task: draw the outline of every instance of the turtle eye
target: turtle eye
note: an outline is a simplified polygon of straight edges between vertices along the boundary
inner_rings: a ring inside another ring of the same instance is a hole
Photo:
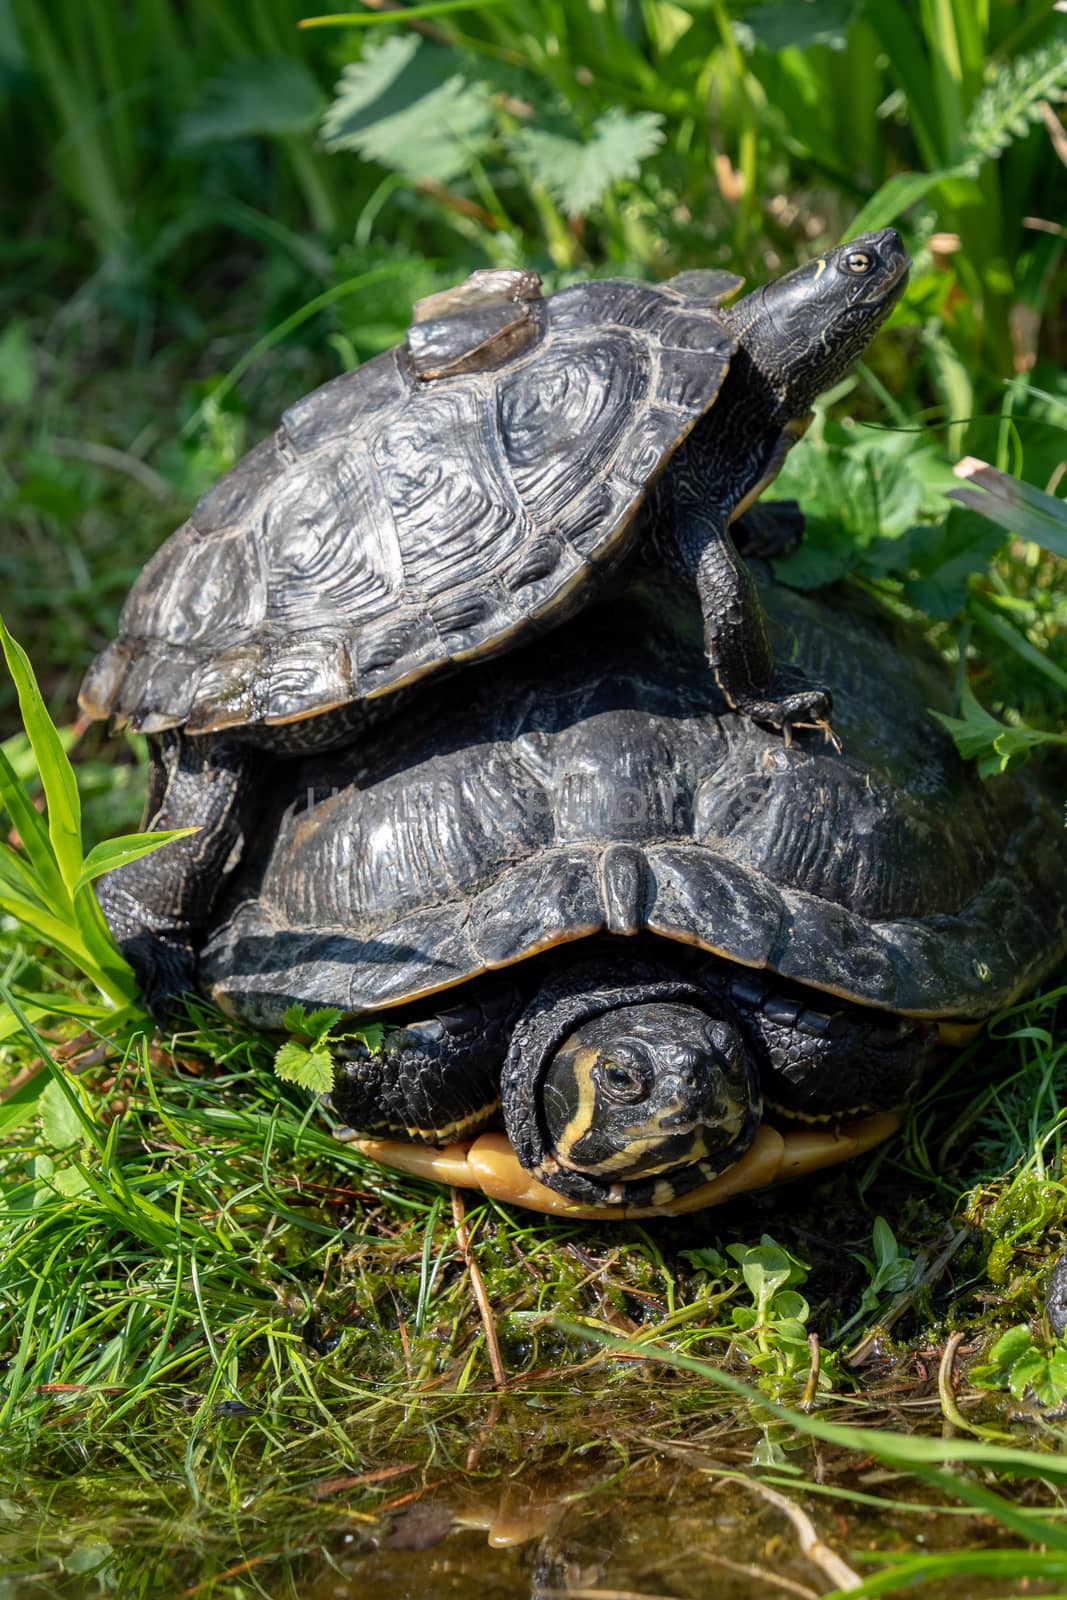
[[[860,275],[868,273],[874,267],[876,258],[870,253],[862,250],[848,252],[844,259],[844,265],[847,271]]]
[[[596,1073],[597,1079],[608,1099],[616,1103],[632,1103],[644,1098],[647,1093],[645,1075],[635,1068],[613,1058],[600,1063]]]

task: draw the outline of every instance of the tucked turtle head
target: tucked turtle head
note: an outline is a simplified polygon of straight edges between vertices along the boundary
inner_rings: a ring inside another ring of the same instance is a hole
[[[739,1032],[730,1022],[710,1014],[710,1002],[681,984],[653,981],[587,991],[584,1000],[567,991],[556,1003],[545,991],[516,1029],[501,1087],[507,1131],[520,1162],[544,1183],[577,1201],[622,1205],[657,1204],[711,1178],[743,1155],[758,1127],[760,1103],[755,1073]]]
[[[851,239],[746,296],[723,315],[739,337],[742,347],[777,397],[785,418],[798,418],[808,411],[817,395],[832,385],[860,355],[902,294],[911,262],[895,229],[887,228]]]

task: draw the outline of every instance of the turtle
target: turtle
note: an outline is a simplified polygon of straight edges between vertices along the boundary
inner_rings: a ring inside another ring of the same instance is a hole
[[[895,229],[886,228],[830,250],[725,308],[742,281],[726,271],[695,269],[658,284],[621,280],[580,281],[546,297],[534,272],[479,271],[456,289],[419,301],[406,342],[316,390],[286,411],[280,427],[210,490],[137,578],[123,608],[118,636],[91,665],[79,696],[84,713],[150,736],[152,776],[145,826],[155,830],[197,825],[196,837],[129,865],[102,886],[105,914],[140,975],[150,1004],[191,986],[193,950],[224,866],[250,827],[265,788],[264,751],[310,751],[344,744],[402,706],[420,680],[515,647],[595,598],[636,548],[683,571],[702,597],[708,658],[724,694],[741,713],[776,728],[829,723],[830,701],[824,687],[777,678],[757,595],[728,530],[772,478],[809,421],[812,401],[859,355],[902,292],[910,263]]]
[[[428,691],[409,715],[348,749],[295,762],[217,910],[200,955],[200,987],[229,1014],[258,1029],[280,1031],[293,1004],[387,1023],[380,1051],[353,1037],[339,1041],[332,1102],[349,1138],[386,1163],[543,1210],[610,1218],[686,1210],[858,1153],[891,1132],[926,1064],[1040,979],[1067,948],[1067,873],[1055,796],[1030,768],[983,783],[927,707],[951,708],[951,674],[920,633],[855,588],[801,594],[769,581],[760,591],[778,651],[839,695],[843,751],[804,730],[789,744],[732,707],[705,670],[701,619],[690,590],[653,575],[500,662]]]

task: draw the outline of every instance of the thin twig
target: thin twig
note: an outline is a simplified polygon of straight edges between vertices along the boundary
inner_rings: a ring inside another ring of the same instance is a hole
[[[464,1257],[485,1333],[485,1337],[496,1388],[503,1391],[507,1386],[507,1378],[502,1359],[492,1310],[482,1277],[471,1247],[465,1220],[465,1208],[461,1191],[453,1187],[451,1192],[457,1242]]]
[[[750,1577],[770,1589],[777,1588],[800,1597],[804,1600],[820,1600],[817,1592],[799,1582],[771,1572],[753,1564],[738,1562],[719,1554],[706,1551],[696,1551],[691,1553],[699,1560],[724,1568],[732,1572]]]
[[[821,1361],[821,1349],[819,1335],[815,1332],[810,1332],[807,1337],[811,1360],[808,1376],[800,1404],[800,1410],[807,1411],[812,1409],[816,1397],[820,1373]]]
[[[821,1600],[817,1592],[797,1581],[769,1571],[753,1564],[739,1562],[715,1552],[699,1549],[688,1549],[666,1562],[660,1562],[656,1570],[660,1572],[674,1569],[683,1564],[689,1566],[696,1559],[754,1579],[768,1588],[778,1588],[807,1600]]]
[[[764,1498],[787,1516],[796,1531],[801,1552],[829,1578],[839,1589],[847,1590],[859,1587],[863,1581],[851,1567],[822,1541],[812,1521],[795,1503],[758,1480],[750,1477],[737,1480]]]

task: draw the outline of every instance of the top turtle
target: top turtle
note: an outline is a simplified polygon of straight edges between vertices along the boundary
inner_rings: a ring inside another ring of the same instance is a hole
[[[809,419],[809,405],[860,354],[903,290],[909,263],[896,231],[887,228],[839,246],[724,309],[741,280],[720,271],[688,271],[661,285],[612,280],[579,283],[543,299],[535,273],[477,272],[459,288],[420,302],[406,343],[316,390],[285,413],[281,426],[210,490],[139,576],[123,608],[119,638],[96,659],[82,687],[83,710],[155,736],[147,827],[199,826],[198,835],[108,875],[101,896],[107,918],[156,1004],[190,983],[192,954],[225,865],[253,822],[261,749],[304,751],[341,744],[395,703],[394,692],[458,663],[496,654],[562,621],[595,595],[649,530],[661,557],[695,584],[702,604],[707,655],[726,700],[736,711],[776,728],[829,724],[830,696],[821,686],[777,683],[760,600],[728,529],[770,481]]]
[[[768,697],[772,666],[760,606],[728,538],[727,525],[769,482],[806,423],[810,403],[861,352],[904,286],[908,262],[896,231],[887,229],[836,248],[724,310],[720,303],[741,281],[722,272],[687,272],[661,285],[612,280],[577,283],[544,300],[535,273],[477,272],[459,288],[420,302],[406,343],[314,391],[287,411],[279,428],[212,488],[139,576],[123,608],[119,637],[94,663],[82,688],[82,708],[149,733],[180,727],[192,734],[283,726],[382,696],[453,664],[494,654],[573,613],[639,540],[640,511],[653,484],[657,543],[696,583],[704,606],[709,659],[732,706],[771,726],[826,718],[829,703],[823,691]]]

